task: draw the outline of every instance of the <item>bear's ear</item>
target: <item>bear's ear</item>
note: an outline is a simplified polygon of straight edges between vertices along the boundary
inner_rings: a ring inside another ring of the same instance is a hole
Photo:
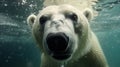
[[[87,9],[84,10],[83,13],[88,20],[89,22],[92,18],[93,20],[93,14],[92,10],[87,8]]]
[[[36,17],[33,13],[32,15],[30,15],[27,19],[27,24],[32,28],[33,25],[35,21]]]

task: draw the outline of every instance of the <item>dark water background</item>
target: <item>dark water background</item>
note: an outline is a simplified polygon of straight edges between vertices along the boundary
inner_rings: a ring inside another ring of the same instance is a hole
[[[39,9],[41,9],[43,0],[0,0],[0,67],[39,67],[40,61],[40,53],[39,49],[36,45],[33,39],[32,39],[30,30],[27,25],[26,20],[27,16],[32,13],[37,13]],[[99,15],[92,21],[91,22],[91,26],[94,32],[95,32],[99,39],[102,47],[107,59],[110,66],[111,67],[120,67],[120,0],[101,0],[95,8],[98,12],[99,10]]]

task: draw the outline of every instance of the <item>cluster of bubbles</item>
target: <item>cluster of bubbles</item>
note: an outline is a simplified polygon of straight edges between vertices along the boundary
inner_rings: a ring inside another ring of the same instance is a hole
[[[106,2],[106,1],[101,3],[96,6],[94,6],[94,10],[95,9],[98,11],[102,11],[104,9],[109,8],[107,9],[112,9],[115,5],[120,4],[120,0],[114,0],[116,1],[112,1]]]

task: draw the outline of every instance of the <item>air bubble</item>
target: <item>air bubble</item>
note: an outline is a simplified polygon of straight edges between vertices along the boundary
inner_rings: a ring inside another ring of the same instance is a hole
[[[4,6],[8,6],[8,4],[4,4]]]

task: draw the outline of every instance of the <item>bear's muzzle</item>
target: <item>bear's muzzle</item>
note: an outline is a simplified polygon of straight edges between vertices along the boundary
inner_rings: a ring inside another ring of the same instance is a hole
[[[48,51],[50,55],[55,59],[60,60],[64,60],[70,57],[71,56],[71,52],[70,49],[71,51],[69,43],[69,37],[67,36],[63,33],[59,32],[60,33],[49,33],[46,38],[46,42],[47,50],[50,50]],[[52,54],[53,55],[51,55],[51,54]]]

